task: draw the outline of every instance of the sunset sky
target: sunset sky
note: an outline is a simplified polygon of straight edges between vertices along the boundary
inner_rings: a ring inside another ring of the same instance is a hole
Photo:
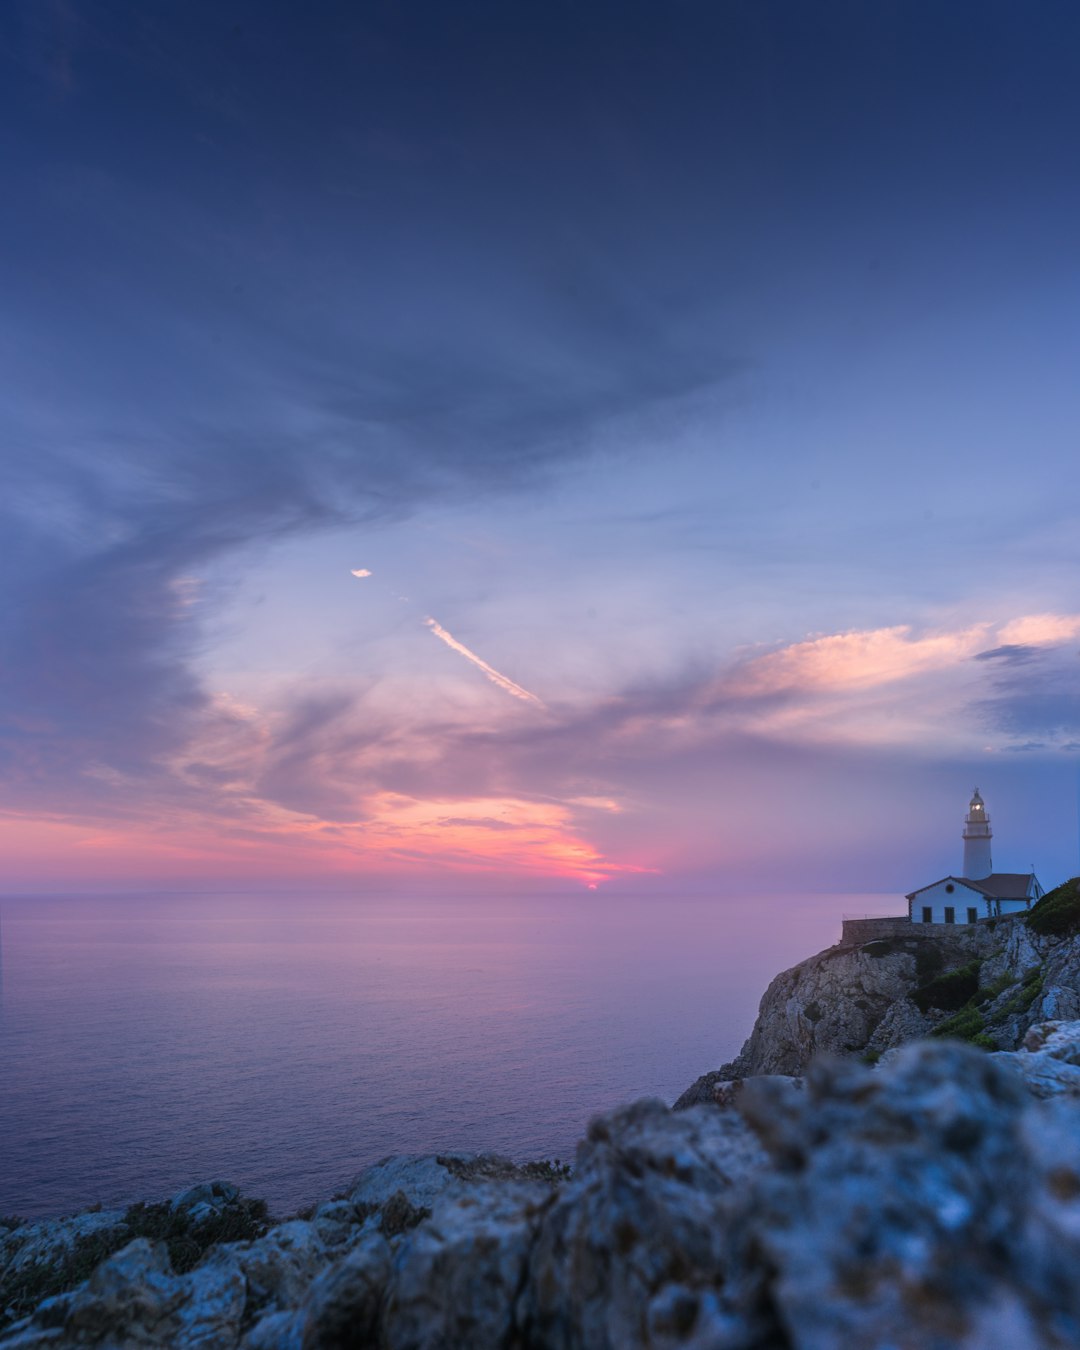
[[[976,783],[990,808],[999,870],[1035,868],[1047,886],[1076,872],[1080,735],[1080,8],[1072,0],[805,4],[764,0],[510,0],[397,3],[14,0],[0,8],[0,538],[0,891],[297,887],[370,890],[903,891],[959,868],[961,818]]]

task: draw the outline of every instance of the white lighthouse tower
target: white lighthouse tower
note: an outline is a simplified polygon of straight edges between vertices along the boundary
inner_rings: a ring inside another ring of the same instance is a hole
[[[971,880],[981,880],[990,876],[993,871],[991,857],[991,841],[992,835],[989,816],[977,787],[970,802],[963,833],[964,849],[962,877]]]

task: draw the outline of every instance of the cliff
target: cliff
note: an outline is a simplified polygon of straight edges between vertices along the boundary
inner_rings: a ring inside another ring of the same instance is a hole
[[[860,1056],[872,1063],[894,1047],[921,1037],[948,1037],[972,1042],[987,1050],[1015,1050],[1033,1025],[1051,1019],[1080,1019],[1080,938],[1076,879],[1051,893],[1032,912],[971,927],[942,928],[911,925],[909,932],[856,945],[835,945],[775,977],[764,994],[753,1030],[736,1059],[701,1077],[676,1101],[676,1109],[725,1096],[724,1084],[761,1074],[801,1075],[817,1054]]]

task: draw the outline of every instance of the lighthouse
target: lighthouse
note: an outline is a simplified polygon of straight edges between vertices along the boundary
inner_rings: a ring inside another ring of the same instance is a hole
[[[971,880],[981,880],[990,876],[993,871],[991,857],[991,842],[992,834],[989,817],[984,802],[976,788],[973,794],[965,820],[963,835],[964,847],[962,877]]]

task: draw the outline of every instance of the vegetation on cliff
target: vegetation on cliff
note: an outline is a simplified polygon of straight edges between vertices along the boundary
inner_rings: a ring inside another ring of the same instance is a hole
[[[1045,936],[1071,934],[1080,931],[1080,877],[1074,877],[1050,891],[1037,903],[1026,917],[1027,925],[1037,933]]]

